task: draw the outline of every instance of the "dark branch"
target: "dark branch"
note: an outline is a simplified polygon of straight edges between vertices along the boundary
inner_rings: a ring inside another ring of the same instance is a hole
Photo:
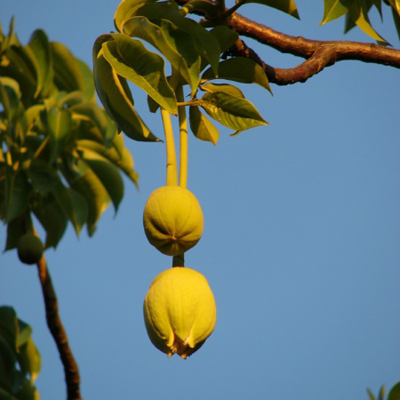
[[[64,369],[67,388],[67,400],[81,400],[80,389],[80,377],[78,367],[71,350],[65,330],[59,315],[57,298],[46,263],[44,254],[41,260],[37,264],[40,282],[42,287],[45,305],[47,323],[50,331],[56,343]]]

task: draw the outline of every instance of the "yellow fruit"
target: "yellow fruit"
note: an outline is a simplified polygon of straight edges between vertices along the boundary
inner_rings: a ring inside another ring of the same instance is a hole
[[[199,203],[194,195],[187,189],[177,186],[164,186],[154,191],[149,197],[145,206],[143,217],[143,222],[146,235],[150,243],[164,254],[174,256],[182,254],[197,244],[201,237],[204,225],[202,211]]]
[[[17,244],[17,250],[18,256],[21,262],[27,264],[36,264],[41,258],[43,254],[43,244],[40,239],[40,238],[36,236],[32,233],[28,233],[20,237]]]
[[[206,279],[200,272],[184,267],[175,267],[161,273],[154,279],[144,300],[144,316],[147,333],[153,345],[169,357],[176,353],[181,357],[185,359],[199,349],[214,330],[216,319],[216,307],[214,297]]]

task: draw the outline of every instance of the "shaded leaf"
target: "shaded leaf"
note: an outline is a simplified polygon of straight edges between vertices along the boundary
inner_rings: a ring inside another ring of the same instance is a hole
[[[199,105],[214,119],[226,126],[239,132],[256,126],[268,124],[261,116],[253,105],[247,100],[232,96],[222,92],[216,92],[212,93],[206,93],[199,102]]]
[[[62,209],[58,204],[52,197],[48,197],[47,199],[38,204],[33,208],[33,212],[45,230],[46,232],[46,236],[45,247],[47,248],[52,247],[56,248],[64,233],[66,229],[67,225],[67,217]]]
[[[50,140],[50,163],[53,163],[59,156],[62,151],[71,131],[72,120],[70,111],[68,109],[60,110],[56,108],[52,107],[47,113],[47,119],[48,129]]]
[[[210,33],[215,36],[219,43],[221,53],[225,51],[233,45],[237,40],[239,36],[237,33],[227,27],[223,25],[219,25],[211,29]]]
[[[190,126],[192,131],[197,138],[204,141],[208,141],[216,145],[218,141],[219,137],[219,132],[217,128],[202,114],[197,106],[191,106],[189,109],[189,116]]]
[[[263,87],[272,93],[270,88],[268,79],[265,72],[262,67],[250,59],[242,57],[236,57],[220,62],[218,71],[219,71],[218,79],[224,79],[244,83],[255,83]],[[202,79],[206,80],[217,79],[217,78],[213,72],[209,67],[202,75]]]
[[[72,188],[68,188],[63,185],[60,180],[58,185],[52,193],[59,206],[63,209],[64,213],[67,215],[73,226],[78,237],[82,228],[86,222],[88,217],[88,204],[85,198],[78,192]]]
[[[132,82],[143,90],[159,104],[171,114],[177,114],[177,107],[174,93],[167,80],[164,73],[164,62],[163,58],[156,54],[147,50],[141,42],[120,34],[111,34],[114,40],[103,43],[103,48],[104,56],[118,75],[122,76]]]
[[[32,53],[31,58],[36,61],[37,81],[37,86],[35,96],[36,97],[40,94],[45,97],[49,94],[51,87],[53,83],[53,75],[54,75],[52,63],[52,55],[49,42],[47,36],[44,31],[40,30],[36,30],[32,35],[29,42],[27,47],[30,49]]]
[[[400,398],[400,382],[398,382],[392,387],[388,395],[388,396],[387,400],[399,400]]]
[[[28,232],[33,232],[33,227],[29,211],[27,212],[12,220],[7,224],[7,236],[6,243],[4,251],[10,250],[17,247],[17,243],[21,236]]]
[[[60,180],[57,171],[52,167],[46,161],[42,160],[33,159],[28,170],[27,169],[27,174],[32,184],[33,189],[39,192],[40,194],[45,195],[54,189],[58,184]]]

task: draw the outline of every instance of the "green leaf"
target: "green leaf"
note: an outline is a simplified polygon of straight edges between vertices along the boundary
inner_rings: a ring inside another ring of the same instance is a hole
[[[127,136],[135,140],[144,141],[159,141],[150,131],[139,116],[133,106],[133,98],[124,78],[118,76],[105,58],[102,52],[101,47],[104,42],[112,39],[111,35],[102,35],[96,41],[93,50],[94,77],[97,92],[102,103],[106,111],[116,124],[119,131],[124,131]]]
[[[67,217],[62,209],[58,204],[52,197],[48,197],[47,199],[42,201],[33,208],[33,212],[45,230],[46,232],[46,236],[45,247],[48,248],[52,247],[56,248],[64,233],[66,229],[67,225]]]
[[[95,231],[97,223],[101,215],[107,208],[110,202],[110,198],[102,183],[95,173],[83,161],[79,161],[79,167],[82,171],[82,174],[79,178],[69,182],[72,188],[76,190],[85,197],[88,204],[88,210],[87,227],[89,235],[92,236]]]
[[[116,212],[120,203],[123,197],[124,191],[124,186],[123,181],[119,172],[117,168],[105,158],[101,156],[97,153],[93,151],[87,150],[82,151],[82,157],[99,179],[103,185],[112,201]]]
[[[377,400],[370,389],[368,388],[367,387],[367,392],[370,400]]]
[[[162,20],[168,20],[175,27],[182,31],[182,33],[190,36],[194,41],[196,52],[210,64],[214,72],[218,73],[218,64],[221,51],[219,47],[219,43],[213,35],[198,23],[189,18],[185,18],[175,1],[165,1],[167,2],[147,3],[137,9],[134,15],[145,17],[159,26]]]
[[[200,11],[207,17],[211,18],[217,14],[218,10],[218,8],[216,4],[210,1],[206,0],[194,0],[189,2],[182,5],[181,10],[184,14],[191,13],[195,13]]]
[[[345,4],[349,2],[348,1],[338,0],[324,0],[324,12],[322,20],[320,24],[320,26],[324,25],[326,23],[334,20],[341,17],[342,16],[347,13],[348,13],[349,9]]]
[[[388,395],[388,396],[387,400],[399,400],[400,398],[400,382],[398,382],[392,387]]]
[[[37,81],[37,89],[36,87],[35,97],[39,96],[40,93],[45,98],[49,93],[53,84],[53,76],[54,76],[52,55],[49,42],[47,36],[43,30],[36,30],[31,37],[27,47],[31,52],[31,58],[36,61]]]
[[[218,141],[219,137],[219,132],[217,128],[213,125],[209,119],[208,119],[202,114],[197,106],[191,106],[189,109],[189,114],[190,126],[192,131],[197,138],[204,141],[208,141],[216,145]]]
[[[7,238],[5,247],[4,252],[13,249],[17,247],[18,241],[22,235],[28,232],[33,232],[33,227],[31,219],[29,209],[26,212],[18,217],[13,219],[7,225]]]
[[[82,120],[86,121],[93,125],[97,127],[101,134],[102,141],[107,145],[113,141],[116,135],[117,131],[115,126],[112,122],[107,116],[104,110],[96,104],[92,102],[84,102],[71,107],[71,111],[74,118],[78,117]]]
[[[241,91],[241,90],[236,87],[232,85],[226,84],[218,84],[209,83],[202,85],[200,88],[205,91],[210,92],[222,92],[228,94],[232,96],[241,98],[245,98],[245,97]]]
[[[30,381],[33,385],[40,371],[41,367],[41,359],[40,354],[31,337],[29,337],[26,343],[19,347],[18,357],[18,361],[20,365],[21,371],[24,375],[27,373],[30,375]]]
[[[166,20],[160,20],[158,25],[151,22],[146,18],[142,17],[134,17],[126,21],[124,28],[124,32],[130,36],[138,37],[148,42],[162,53],[190,86],[192,91],[192,96],[196,91],[200,80],[199,76],[200,72],[201,58],[198,54],[193,38],[185,32],[179,29],[170,22]]]
[[[219,43],[221,53],[222,52],[223,52],[230,48],[237,40],[239,36],[238,34],[227,27],[223,25],[218,25],[211,30],[210,33],[215,36]]]
[[[119,34],[112,34],[113,41],[104,42],[102,47],[104,56],[116,73],[132,82],[143,90],[159,104],[170,113],[176,115],[177,113],[177,107],[174,93],[167,80],[164,73],[164,62],[163,58],[156,54],[147,50],[141,42],[132,39],[125,35]]]
[[[156,0],[123,0],[119,5],[115,13],[114,18],[114,24],[117,30],[121,33],[123,32],[123,23],[128,19],[132,17],[139,6],[147,2],[152,1],[158,1]]]
[[[234,129],[239,132],[250,128],[262,125],[269,125],[261,116],[253,105],[247,100],[232,96],[222,92],[215,92],[213,93],[206,93],[198,103],[211,117],[229,128]]]
[[[105,146],[90,140],[77,140],[77,149],[84,152],[87,150],[93,151],[110,161],[117,167],[121,169],[131,180],[136,186],[138,183],[138,177],[137,173],[133,170],[134,166],[133,159],[128,149],[124,146],[120,147],[115,143],[122,139],[122,135],[117,135],[113,143],[113,147],[105,147]]]
[[[61,183],[61,180],[58,185],[52,193],[59,206],[60,206],[71,222],[74,228],[77,235],[79,236],[82,228],[86,222],[88,217],[88,204],[85,198],[78,192],[72,188],[68,188]]]
[[[51,166],[47,162],[43,160],[33,159],[27,171],[27,174],[32,184],[33,190],[38,191],[41,195],[45,195],[52,191],[58,184],[60,180],[57,172],[55,168]]]
[[[265,72],[262,67],[250,59],[242,57],[236,57],[220,62],[218,71],[220,72],[217,78],[210,68],[205,71],[202,76],[202,79],[206,80],[217,79],[224,79],[244,83],[256,83],[272,93],[270,88],[268,79]]]
[[[249,0],[245,2],[247,3],[253,3],[262,4],[276,9],[284,12],[298,19],[300,19],[296,3],[292,0]]]
[[[32,188],[27,178],[26,174],[22,171],[14,171],[9,167],[7,167],[5,178],[5,202],[4,219],[6,224],[24,213],[28,209],[29,203],[29,198]]]
[[[47,121],[50,140],[50,163],[53,163],[60,155],[63,150],[71,131],[72,121],[71,113],[68,109],[60,110],[53,107],[48,110],[47,115]]]
[[[69,92],[76,91],[74,90],[84,91],[85,87],[81,67],[79,62],[65,45],[57,42],[51,42],[51,47],[54,70],[54,82],[59,90],[63,90]]]

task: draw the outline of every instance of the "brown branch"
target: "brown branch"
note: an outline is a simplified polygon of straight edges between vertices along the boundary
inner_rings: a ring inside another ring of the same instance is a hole
[[[338,61],[347,60],[353,60],[390,66],[396,68],[400,68],[400,50],[395,49],[380,45],[369,43],[346,41],[321,41],[292,36],[274,30],[264,25],[244,17],[235,12],[229,19],[229,26],[240,35],[254,39],[281,52],[304,58],[307,60],[293,68],[286,69],[276,68],[268,65],[250,48],[245,45],[242,41],[238,41],[230,50],[231,55],[251,58],[263,67],[270,81],[279,85],[285,85],[305,81],[325,68],[332,65]],[[175,0],[182,5],[192,0]]]
[[[67,335],[59,315],[58,303],[56,295],[46,263],[44,254],[41,259],[37,264],[40,282],[42,287],[45,305],[47,323],[50,331],[56,343],[62,363],[64,367],[65,378],[67,387],[67,400],[81,400],[80,389],[80,377],[78,367],[71,350],[68,340]]]
[[[326,67],[334,64],[335,62],[343,60],[354,60],[391,66],[396,68],[400,68],[400,50],[393,49],[385,46],[367,43],[344,41],[322,41],[306,39],[302,37],[295,37],[278,32],[264,25],[257,23],[238,14],[234,14],[231,19],[231,28],[241,35],[252,38],[279,51],[308,59],[305,62],[293,68],[287,69],[275,68],[265,64],[257,55],[256,53],[243,44],[236,43],[232,50],[232,54],[251,58],[263,66],[270,81],[280,85],[284,85],[297,82],[303,82]]]

